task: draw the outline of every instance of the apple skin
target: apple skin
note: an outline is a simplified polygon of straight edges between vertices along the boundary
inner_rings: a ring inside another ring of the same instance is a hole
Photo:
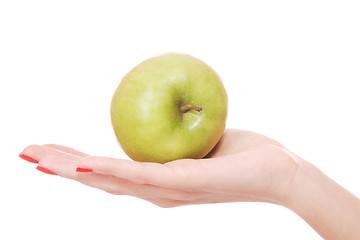
[[[111,120],[117,138],[124,152],[134,161],[163,163],[178,159],[199,159],[207,155],[218,142],[225,128],[227,113],[227,93],[220,78],[210,67],[200,60],[189,55],[173,53],[154,57],[144,61],[134,68],[123,78],[114,94],[111,104]],[[180,111],[181,107],[188,104],[202,108],[201,112],[191,109],[184,113]]]

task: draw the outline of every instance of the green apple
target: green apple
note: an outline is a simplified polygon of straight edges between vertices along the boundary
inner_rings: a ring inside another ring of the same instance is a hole
[[[112,124],[117,138],[124,152],[133,160],[140,161],[164,163],[172,160],[188,158],[197,159],[202,158],[209,153],[219,140],[225,128],[227,113],[227,95],[221,79],[209,66],[200,60],[189,55],[171,53],[154,57],[144,61],[130,71],[121,81],[112,99],[111,106],[111,114]]]

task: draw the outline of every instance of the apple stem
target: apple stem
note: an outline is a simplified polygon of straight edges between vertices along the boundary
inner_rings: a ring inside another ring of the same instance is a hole
[[[180,112],[185,113],[190,110],[192,109],[198,111],[199,113],[202,109],[202,107],[195,107],[192,105],[188,104],[184,106],[183,105],[180,109]]]

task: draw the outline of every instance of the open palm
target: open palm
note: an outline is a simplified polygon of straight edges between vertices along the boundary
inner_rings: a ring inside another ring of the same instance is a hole
[[[193,204],[227,202],[238,201],[261,201],[281,204],[281,199],[291,187],[292,180],[299,166],[299,159],[279,143],[267,137],[248,131],[227,129],[216,146],[204,159],[182,159],[162,164],[146,162],[141,162],[105,157],[91,156],[68,147],[51,144],[41,146],[37,145],[31,145],[22,152],[23,157],[39,163],[39,167],[47,169],[59,176],[76,180],[86,185],[101,189],[113,194],[129,195],[144,199],[162,207],[170,207]]]

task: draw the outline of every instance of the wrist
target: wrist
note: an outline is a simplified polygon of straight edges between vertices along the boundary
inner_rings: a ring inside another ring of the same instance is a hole
[[[291,188],[288,193],[284,198],[283,205],[293,211],[303,219],[316,231],[325,239],[356,239],[359,233],[358,226],[358,222],[360,218],[360,200],[338,184],[313,165],[305,160],[301,160],[298,171],[294,177]]]
[[[296,212],[299,206],[303,205],[305,201],[309,200],[309,196],[314,196],[314,191],[317,191],[316,187],[322,187],[317,185],[321,179],[325,176],[320,170],[310,163],[300,158],[297,162],[298,167],[289,185],[288,190],[282,197],[281,201],[284,206]]]

